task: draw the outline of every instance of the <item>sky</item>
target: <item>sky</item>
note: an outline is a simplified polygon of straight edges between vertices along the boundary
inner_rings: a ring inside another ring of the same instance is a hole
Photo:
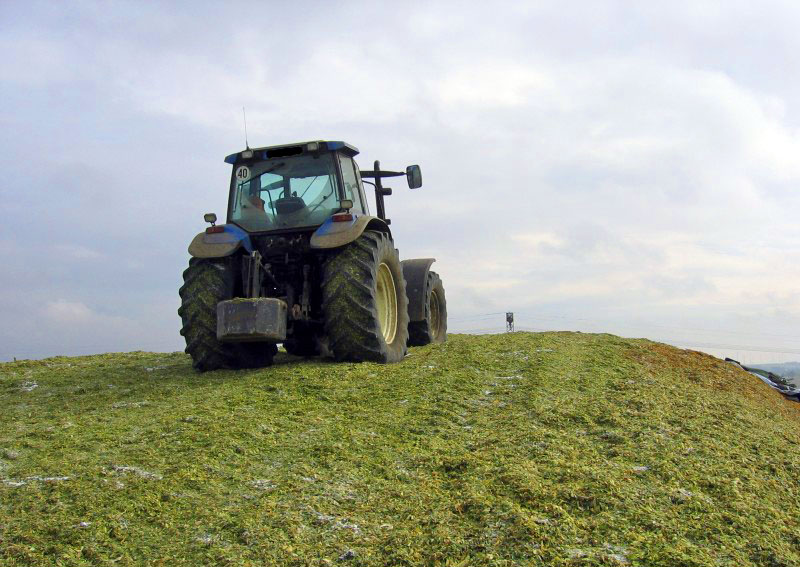
[[[727,1],[723,2],[481,2],[326,2],[0,3],[0,360],[132,350],[181,351],[178,290],[190,240],[204,228],[203,213],[225,214],[230,168],[222,158],[245,147],[241,108],[246,106],[249,141],[252,147],[318,139],[344,140],[360,148],[359,162],[366,170],[375,158],[392,170],[419,163],[424,187],[413,192],[398,180],[386,205],[401,258],[432,257],[446,288],[450,331],[503,331],[505,311],[514,311],[517,330],[587,330],[660,340],[751,363],[800,360],[800,33],[800,3]]]

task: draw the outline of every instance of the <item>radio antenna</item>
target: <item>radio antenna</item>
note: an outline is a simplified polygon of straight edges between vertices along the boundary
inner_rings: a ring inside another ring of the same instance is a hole
[[[245,109],[244,105],[242,109],[243,111],[243,118],[245,135],[246,147],[246,149],[249,149],[248,136],[247,132],[246,115]]]

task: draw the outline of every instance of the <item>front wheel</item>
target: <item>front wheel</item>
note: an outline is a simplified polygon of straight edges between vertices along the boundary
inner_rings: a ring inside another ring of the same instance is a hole
[[[326,262],[322,286],[325,329],[330,349],[337,360],[368,361],[384,363],[397,362],[403,359],[407,351],[408,327],[408,302],[401,264],[397,253],[389,236],[381,232],[365,231],[359,238],[338,251]]]
[[[409,346],[421,346],[432,343],[442,343],[446,341],[447,327],[447,308],[444,288],[441,280],[437,273],[430,271],[426,279],[425,302],[425,319],[420,321],[413,321],[409,323]]]

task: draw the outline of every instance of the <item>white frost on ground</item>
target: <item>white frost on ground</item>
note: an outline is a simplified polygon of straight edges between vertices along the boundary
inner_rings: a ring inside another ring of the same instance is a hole
[[[336,519],[335,516],[331,515],[323,514],[312,510],[315,516],[315,522],[319,524],[326,524],[332,522]]]
[[[146,400],[142,401],[136,402],[119,402],[112,404],[112,408],[115,409],[134,407],[141,407],[150,405],[150,402]]]
[[[130,466],[118,466],[117,465],[113,466],[113,471],[124,473],[132,473],[143,478],[151,480],[162,480],[163,476],[160,474],[147,471],[142,469],[138,467]]]
[[[20,453],[17,451],[10,449],[5,449],[2,454],[3,458],[10,460],[15,460],[19,457]]]
[[[277,485],[273,483],[266,479],[258,479],[251,481],[251,485],[255,488],[262,490],[270,490],[276,488]]]
[[[346,520],[338,520],[332,525],[336,529],[342,529],[351,530],[354,534],[359,535],[361,531],[358,525],[354,523],[349,522]]]
[[[608,557],[618,563],[623,564],[628,564],[629,561],[626,555],[627,550],[624,546],[620,546],[605,544],[604,547],[608,552]]]
[[[204,544],[209,545],[213,543],[214,539],[210,534],[206,533],[195,538],[196,540],[197,541]]]
[[[357,524],[350,522],[346,519],[340,519],[335,516],[321,513],[312,510],[312,513],[315,517],[313,522],[319,525],[328,524],[334,529],[340,529],[351,530],[356,535],[361,535],[361,529]]]
[[[3,479],[2,482],[8,486],[17,487],[23,486],[31,482],[57,482],[69,480],[70,476],[43,477],[41,476],[31,476],[21,479]]]
[[[19,387],[21,391],[29,392],[33,390],[38,387],[38,384],[34,381],[26,381],[22,383],[21,383]]]

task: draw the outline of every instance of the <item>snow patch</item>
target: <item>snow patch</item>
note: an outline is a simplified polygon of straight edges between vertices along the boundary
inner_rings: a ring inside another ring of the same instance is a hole
[[[150,402],[146,400],[142,401],[134,402],[119,402],[112,404],[112,408],[115,409],[128,408],[133,407],[133,408],[137,407],[141,407],[150,405]]]
[[[49,482],[49,483],[69,480],[70,476],[41,477],[43,476],[31,476],[20,479],[2,479],[3,484],[13,487],[19,487],[27,484],[31,482]]]
[[[143,478],[150,480],[162,480],[163,476],[160,474],[147,471],[138,467],[130,466],[116,466],[116,465],[112,467],[114,471],[122,473],[131,473]]]

